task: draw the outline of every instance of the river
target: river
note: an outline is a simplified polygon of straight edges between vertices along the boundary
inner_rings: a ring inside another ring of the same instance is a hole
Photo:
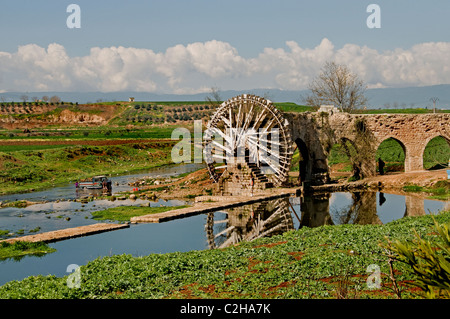
[[[26,256],[19,259],[8,259],[0,261],[0,285],[12,280],[19,280],[32,275],[50,275],[63,276],[68,274],[67,269],[69,265],[83,265],[96,258],[116,254],[131,254],[135,256],[147,255],[153,253],[166,253],[180,251],[201,250],[228,246],[243,240],[250,240],[304,227],[315,227],[326,224],[333,225],[350,223],[365,224],[384,224],[402,217],[436,213],[449,206],[449,202],[421,199],[415,196],[406,196],[375,192],[343,193],[322,194],[264,202],[240,207],[229,210],[199,215],[158,224],[133,224],[128,228],[48,244],[58,251],[42,256]],[[34,205],[24,208],[0,208],[0,228],[16,232],[22,229],[25,235],[38,226],[40,232],[95,223],[91,216],[92,211],[120,205],[132,205],[171,206],[185,204],[185,201],[175,200],[164,201],[130,200],[121,201],[95,200],[84,204],[73,201],[77,196],[72,184],[40,192],[4,196],[0,197],[0,201],[25,199],[36,201],[47,199],[47,203]],[[166,167],[131,175],[112,177],[115,192],[131,190],[127,183],[145,176],[157,176],[166,177],[196,170],[200,166],[193,165]]]

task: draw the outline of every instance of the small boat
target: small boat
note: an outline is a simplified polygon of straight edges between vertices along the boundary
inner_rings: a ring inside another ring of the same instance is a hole
[[[109,192],[111,189],[112,182],[105,176],[94,176],[94,177],[86,179],[80,181],[75,183],[76,188],[79,189],[107,189]]]

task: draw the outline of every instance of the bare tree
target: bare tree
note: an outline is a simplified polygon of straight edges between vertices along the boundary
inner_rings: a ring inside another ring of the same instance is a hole
[[[29,98],[28,95],[23,94],[23,95],[20,96],[20,99],[24,102],[26,102],[28,99]]]
[[[42,99],[44,102],[48,102],[49,101],[49,97],[45,95],[45,96],[42,97]]]
[[[215,87],[211,87],[211,93],[205,98],[207,102],[214,106],[215,107],[221,104],[222,103],[222,99],[220,95],[220,91],[219,88]]]
[[[355,74],[350,71],[346,65],[340,65],[333,62],[326,62],[320,74],[312,81],[308,87],[311,92],[311,94],[304,99],[307,105],[318,107],[325,104],[332,104],[336,106],[342,111],[347,112],[351,112],[363,106],[367,103],[367,99],[364,94],[367,87],[365,83]]]
[[[52,96],[50,99],[50,102],[53,103],[59,103],[61,101],[60,97],[56,96]]]

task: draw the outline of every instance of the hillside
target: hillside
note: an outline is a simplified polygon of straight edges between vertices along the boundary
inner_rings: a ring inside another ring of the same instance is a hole
[[[99,127],[103,126],[123,128],[133,128],[156,127],[164,125],[190,125],[195,120],[208,120],[218,105],[200,101],[181,101],[179,102],[106,102],[87,104],[81,104],[70,102],[46,103],[47,102],[0,103],[0,128],[11,130],[17,129],[28,130],[39,128],[64,127]],[[294,103],[276,103],[279,109],[286,112],[300,112],[314,110],[310,107],[298,105]]]

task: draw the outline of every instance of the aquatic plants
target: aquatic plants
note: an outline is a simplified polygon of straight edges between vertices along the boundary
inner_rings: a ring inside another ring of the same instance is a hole
[[[37,255],[49,253],[56,251],[55,249],[42,242],[35,242],[17,241],[13,243],[9,243],[4,241],[0,243],[0,259],[11,258],[19,259],[24,256],[30,254]]]
[[[123,206],[115,207],[104,210],[92,212],[93,219],[98,220],[128,221],[130,221],[131,216],[132,217],[164,212],[177,209],[188,207],[186,204],[181,206],[152,207],[127,206]]]

